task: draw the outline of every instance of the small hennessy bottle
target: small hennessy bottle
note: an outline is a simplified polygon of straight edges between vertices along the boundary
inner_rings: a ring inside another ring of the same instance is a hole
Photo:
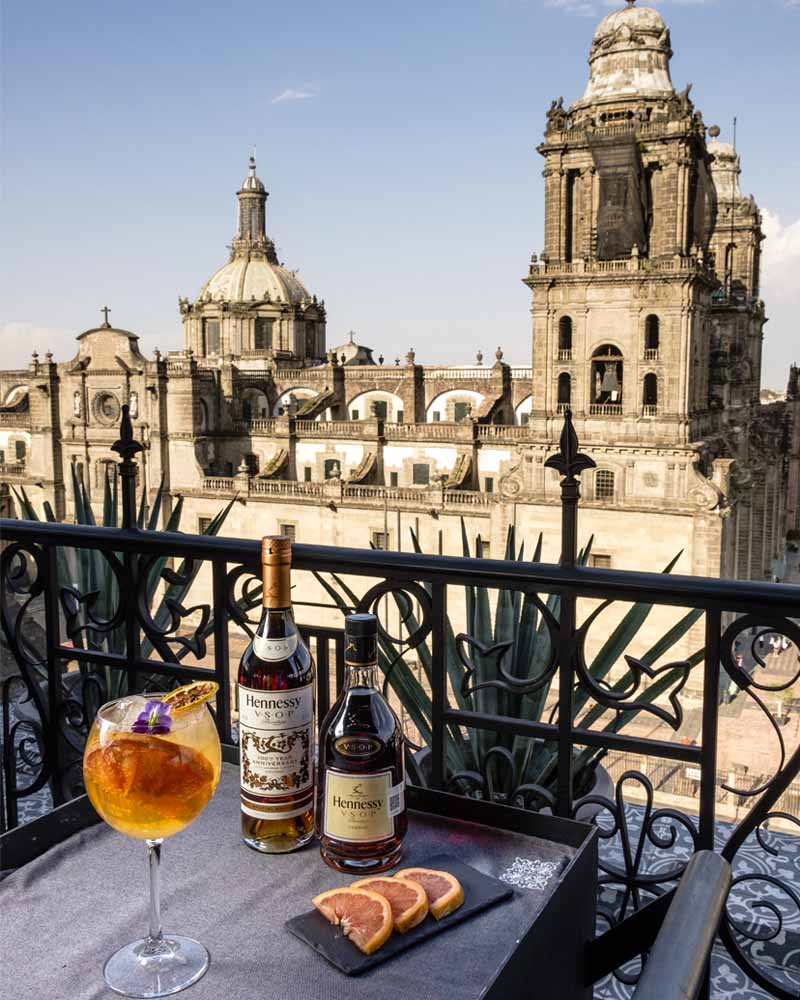
[[[341,693],[324,720],[320,731],[317,828],[322,858],[337,871],[364,874],[383,871],[399,863],[402,851],[402,840],[408,827],[404,796],[404,739],[399,719],[378,689],[377,644],[377,618],[371,614],[353,614],[345,619],[345,684]]]
[[[240,663],[238,679],[240,750],[241,821],[243,838],[250,847],[266,853],[284,853],[302,847],[314,834],[314,662],[294,623],[290,594],[291,544],[288,537],[265,537],[262,542],[263,614],[255,634]]]

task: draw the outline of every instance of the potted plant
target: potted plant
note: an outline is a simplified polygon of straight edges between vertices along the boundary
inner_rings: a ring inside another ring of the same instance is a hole
[[[488,588],[467,586],[465,590],[466,630],[459,633],[448,618],[446,634],[446,665],[450,696],[460,710],[499,714],[527,720],[553,722],[556,711],[548,701],[555,676],[552,630],[560,615],[560,596],[551,594],[545,602],[532,592],[498,590],[493,603]],[[557,778],[557,744],[483,729],[470,729],[465,736],[460,727],[449,726],[445,742],[448,789],[469,795],[533,809],[553,808]],[[413,649],[425,680],[423,684],[402,655],[402,647],[384,631],[380,639],[380,664],[387,687],[394,692],[422,739],[406,762],[414,783],[427,783],[432,729],[432,651],[427,637]],[[704,659],[702,648],[684,661],[659,669],[646,689],[637,693],[635,710],[618,710],[602,726],[603,731],[618,732],[642,711],[652,711],[678,730],[682,712],[674,699],[674,716],[655,704],[666,693],[676,694],[684,685],[689,671]],[[592,681],[618,696],[630,689],[631,674],[610,682],[610,674],[648,618],[653,605],[642,603],[631,606],[587,667]],[[575,750],[573,765],[573,800],[580,809],[580,799],[591,794],[610,794],[614,784],[599,763],[607,751],[589,747]],[[636,661],[631,669],[654,667],[702,616],[701,609],[690,610]],[[573,697],[573,723],[582,727],[595,726],[607,711],[580,685]],[[314,574],[344,614],[358,606],[359,598],[338,575]],[[407,591],[391,591],[407,635],[419,634],[421,626]],[[524,544],[517,551],[513,526],[507,534],[506,559],[524,563]],[[592,547],[592,539],[578,556],[579,565],[586,565]],[[543,538],[540,533],[531,562],[540,562]],[[462,518],[463,556],[472,555]],[[680,556],[680,552],[663,571],[669,574]],[[422,552],[414,532],[410,532],[415,551]],[[477,536],[474,553],[482,552],[481,537]],[[589,819],[586,806],[580,818]]]

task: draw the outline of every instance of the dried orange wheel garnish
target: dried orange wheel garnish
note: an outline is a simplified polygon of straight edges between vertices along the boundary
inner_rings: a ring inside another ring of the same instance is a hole
[[[219,683],[212,681],[198,681],[177,688],[165,695],[162,700],[165,704],[169,705],[173,714],[180,714],[213,698],[219,690]]]

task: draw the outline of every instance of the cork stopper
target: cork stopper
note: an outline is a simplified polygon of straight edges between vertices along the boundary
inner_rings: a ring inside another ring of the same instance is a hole
[[[284,536],[265,536],[262,541],[262,580],[263,584],[262,595],[263,606],[267,608],[282,609],[291,607],[291,540]]]

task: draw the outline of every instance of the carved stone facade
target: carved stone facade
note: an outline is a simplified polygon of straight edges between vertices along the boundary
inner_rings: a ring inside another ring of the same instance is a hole
[[[327,349],[325,304],[280,263],[266,229],[266,192],[253,163],[237,195],[240,214],[229,260],[190,299],[180,299],[185,350],[144,358],[135,335],[105,323],[79,335],[77,356],[65,363],[35,357],[26,370],[0,372],[0,480],[8,487],[23,486],[35,504],[50,503],[58,517],[72,517],[72,476],[99,502],[122,404],[130,405],[136,436],[144,443],[139,474],[151,501],[161,482],[171,498],[184,497],[184,530],[198,530],[228,498],[239,497],[223,530],[251,536],[292,527],[299,541],[408,547],[411,528],[427,551],[461,552],[461,518],[471,536],[481,533],[486,554],[501,557],[509,524],[528,537],[544,532],[544,559],[558,558],[559,479],[544,461],[556,449],[565,407],[570,406],[581,442],[598,467],[584,476],[581,527],[604,566],[659,571],[682,549],[676,573],[762,579],[778,572],[786,531],[798,525],[800,485],[800,390],[795,369],[787,401],[762,408],[759,398],[763,304],[757,296],[762,223],[756,205],[738,192],[739,159],[733,148],[706,140],[706,129],[686,90],[676,93],[670,78],[671,39],[659,13],[630,5],[605,17],[593,40],[587,93],[569,107],[553,100],[539,150],[545,161],[545,248],[524,279],[533,295],[532,365],[512,367],[502,354],[459,367],[425,367],[413,351],[386,361],[354,341]],[[7,512],[15,503],[7,488],[0,501]]]

